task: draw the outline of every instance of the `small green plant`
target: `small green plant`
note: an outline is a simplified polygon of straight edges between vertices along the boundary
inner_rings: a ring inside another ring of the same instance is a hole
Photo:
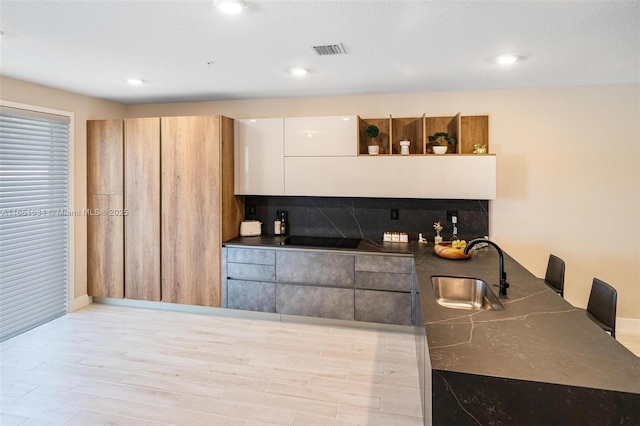
[[[372,139],[377,137],[379,133],[379,128],[375,125],[369,125],[365,130],[366,133],[369,138],[373,138]]]
[[[433,142],[438,144],[439,145],[445,145],[449,144],[454,146],[457,142],[455,138],[449,136],[448,133],[442,132],[438,132],[433,135],[429,136],[428,137],[429,142]]]

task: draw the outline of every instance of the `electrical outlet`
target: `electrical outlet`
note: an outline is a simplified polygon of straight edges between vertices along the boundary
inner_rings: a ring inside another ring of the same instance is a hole
[[[391,209],[391,220],[399,220],[399,210],[397,209]]]
[[[452,222],[452,217],[455,216],[459,218],[457,210],[447,210],[446,214],[447,218],[447,222]]]
[[[254,205],[249,205],[249,215],[255,215],[256,213],[256,206]]]

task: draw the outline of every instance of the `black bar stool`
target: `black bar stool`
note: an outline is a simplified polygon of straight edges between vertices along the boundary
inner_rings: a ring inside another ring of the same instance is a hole
[[[556,256],[550,253],[549,257],[548,264],[545,276],[545,283],[551,287],[555,291],[563,297],[564,291],[565,261]]]
[[[586,315],[604,330],[610,333],[615,339],[616,307],[617,309],[617,293],[616,289],[595,277],[593,281],[587,307]]]

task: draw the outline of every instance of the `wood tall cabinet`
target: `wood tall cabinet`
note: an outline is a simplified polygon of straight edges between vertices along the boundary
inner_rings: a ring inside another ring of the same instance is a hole
[[[124,298],[124,217],[121,213],[124,207],[123,194],[123,120],[118,120],[87,121],[87,192],[89,213],[87,218],[88,238],[87,242],[88,294],[97,297]]]
[[[161,301],[160,228],[160,118],[154,117],[125,119],[124,132],[124,204],[126,211],[124,233],[124,294],[126,298],[142,300]]]
[[[210,306],[221,306],[221,242],[237,235],[244,208],[234,195],[233,175],[233,120],[219,116],[198,116],[194,117],[162,117],[161,122],[161,204],[162,297],[164,302]]]
[[[198,117],[138,118],[122,120],[87,121],[88,208],[106,214],[88,216],[88,295],[98,297],[123,298],[220,307],[221,283],[221,242],[237,236],[244,209],[243,199],[234,197],[233,119],[219,116]]]

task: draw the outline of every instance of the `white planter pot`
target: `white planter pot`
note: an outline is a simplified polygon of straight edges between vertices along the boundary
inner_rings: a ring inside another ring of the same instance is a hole
[[[441,146],[439,145],[437,146],[433,146],[433,152],[436,154],[446,154],[448,148],[445,144],[445,146]]]
[[[401,155],[409,155],[410,153],[410,143],[412,142],[405,140],[401,141],[400,140],[401,151]]]
[[[368,151],[369,155],[378,155],[379,153],[379,146],[377,145],[369,145],[368,147]]]

